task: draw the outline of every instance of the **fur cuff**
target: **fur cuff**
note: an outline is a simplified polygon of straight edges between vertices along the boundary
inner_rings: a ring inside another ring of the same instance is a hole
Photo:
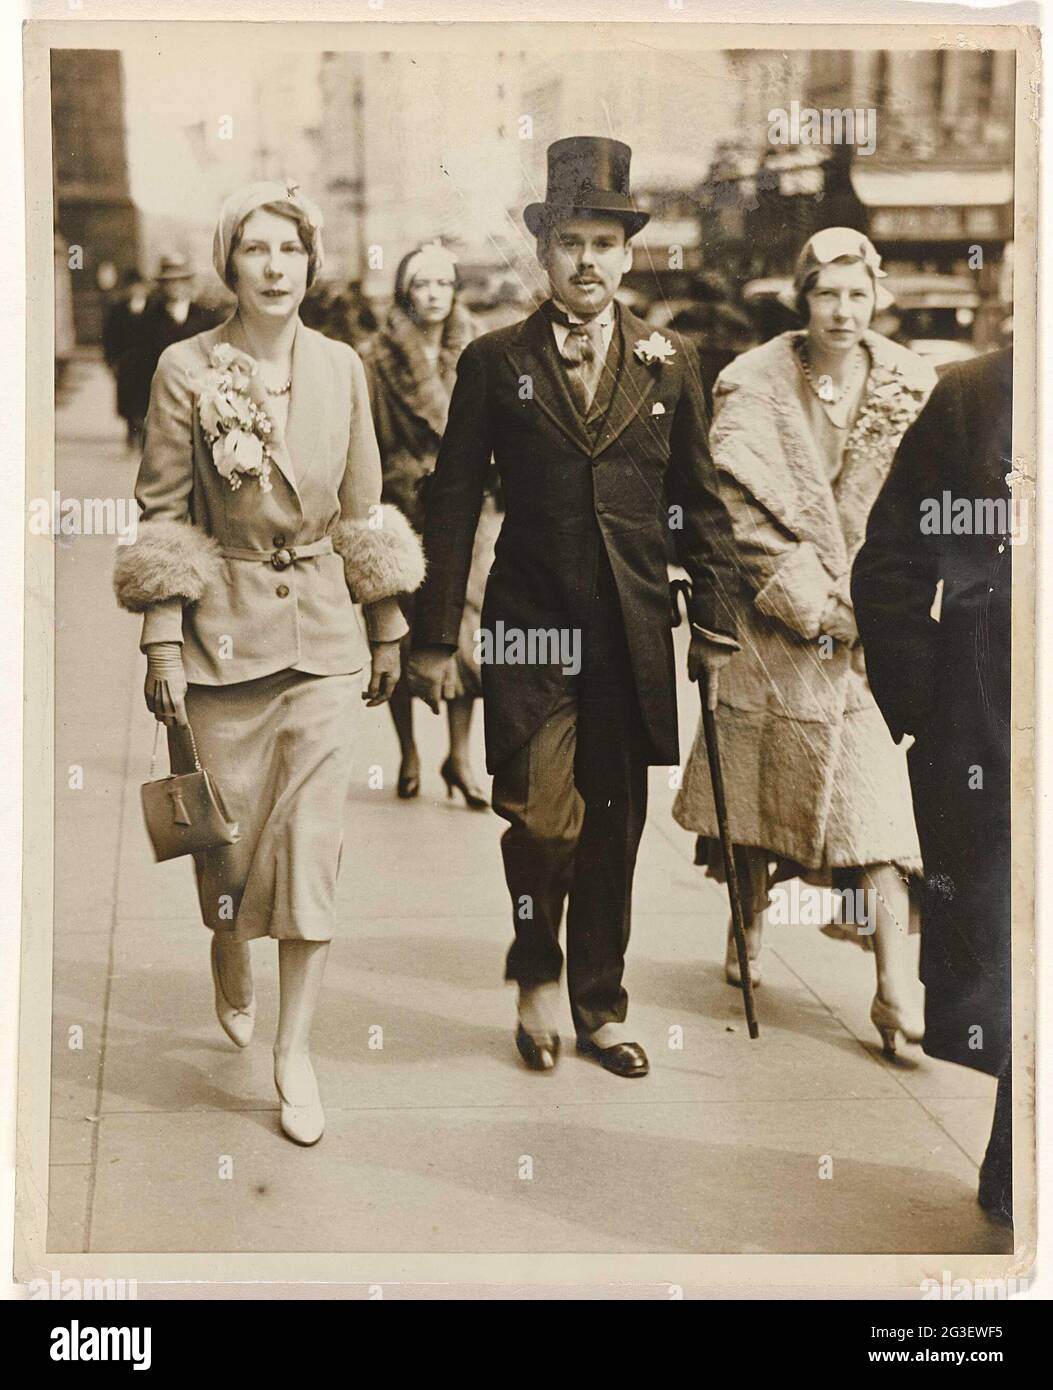
[[[221,563],[218,542],[193,524],[167,520],[141,522],[135,543],[118,548],[114,566],[113,583],[118,604],[127,611],[139,613],[164,600],[178,597],[188,602],[196,602],[219,574]]]
[[[800,542],[790,553],[755,597],[755,606],[761,612],[780,621],[805,638],[813,640],[822,632],[822,622],[835,584],[810,542]]]
[[[424,580],[425,560],[420,540],[402,513],[390,504],[383,504],[374,524],[363,520],[343,520],[333,531],[334,548],[343,560],[347,585],[354,603],[365,604],[417,590]]]

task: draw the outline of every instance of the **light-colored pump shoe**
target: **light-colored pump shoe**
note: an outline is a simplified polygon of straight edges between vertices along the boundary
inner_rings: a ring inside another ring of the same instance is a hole
[[[924,1033],[924,1022],[920,1007],[909,1011],[898,1009],[886,1003],[879,995],[874,995],[870,1015],[873,1024],[881,1037],[884,1055],[892,1057],[896,1054],[898,1041],[901,1037],[908,1043],[917,1044],[923,1041]]]
[[[210,950],[210,959],[214,990],[216,1015],[221,1026],[229,1038],[240,1048],[247,1047],[253,1035],[256,1010],[255,993],[246,1007],[236,1007],[228,1001],[223,990],[217,959],[215,934],[213,934]]]
[[[325,1128],[325,1117],[313,1069],[308,1059],[311,1095],[307,1101],[295,1104],[288,1101],[283,1093],[277,1077],[277,1062],[275,1058],[275,1085],[280,1101],[280,1119],[282,1130],[289,1139],[302,1146],[312,1146],[321,1139]]]

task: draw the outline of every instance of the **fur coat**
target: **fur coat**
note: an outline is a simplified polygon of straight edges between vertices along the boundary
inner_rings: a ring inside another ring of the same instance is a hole
[[[384,328],[372,341],[364,356],[372,411],[383,467],[383,500],[407,515],[418,529],[423,526],[425,494],[446,426],[458,359],[465,346],[480,334],[480,324],[456,302],[444,325],[437,365],[425,355],[423,334],[407,313],[395,304],[389,312]],[[475,654],[475,634],[480,625],[482,600],[502,520],[491,486],[487,488],[477,528],[453,668],[454,694],[478,697],[481,693],[481,674]],[[402,598],[403,611],[411,624],[415,613],[412,594]]]
[[[417,528],[423,523],[421,482],[432,473],[445,429],[458,359],[466,344],[479,335],[479,326],[467,311],[455,303],[444,325],[437,367],[426,357],[422,332],[398,305],[391,308],[384,328],[371,342],[364,355],[372,414],[381,455],[383,474],[383,500],[399,508]]]
[[[904,752],[895,747],[869,689],[852,615],[849,583],[853,559],[863,541],[868,514],[888,473],[899,440],[922,406],[936,380],[929,367],[907,350],[870,331],[863,338],[872,364],[857,415],[846,440],[841,470],[831,483],[799,393],[798,333],[786,333],[744,354],[723,371],[716,384],[711,447],[732,524],[740,581],[740,639],[743,650],[721,671],[719,723],[732,839],[816,872],[891,861],[912,872],[921,868]],[[718,834],[701,723],[674,808],[678,823],[708,838]]]

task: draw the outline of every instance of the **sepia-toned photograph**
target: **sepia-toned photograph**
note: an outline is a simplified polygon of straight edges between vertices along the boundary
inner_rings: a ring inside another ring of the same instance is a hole
[[[452,1288],[625,1285],[624,1298],[757,1283],[946,1290],[954,1279],[1025,1283],[1035,1251],[1033,702],[1035,631],[1037,32],[977,25],[963,43],[930,26],[106,23],[83,17],[24,30],[28,247],[26,919],[22,990],[17,1278],[50,1290],[53,1278],[246,1283],[444,1281]]]

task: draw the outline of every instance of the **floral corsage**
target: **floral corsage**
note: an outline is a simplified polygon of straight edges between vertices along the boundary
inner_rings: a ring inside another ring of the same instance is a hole
[[[265,408],[265,398],[257,376],[257,363],[252,357],[227,343],[219,343],[210,352],[208,368],[198,384],[198,414],[205,435],[212,447],[213,461],[221,476],[228,480],[232,491],[241,488],[243,476],[257,477],[261,492],[271,491],[270,472],[272,457],[270,446],[274,425]]]
[[[639,339],[634,346],[634,354],[641,361],[647,365],[668,363],[675,354],[675,348],[671,342],[655,330],[648,339]]]

